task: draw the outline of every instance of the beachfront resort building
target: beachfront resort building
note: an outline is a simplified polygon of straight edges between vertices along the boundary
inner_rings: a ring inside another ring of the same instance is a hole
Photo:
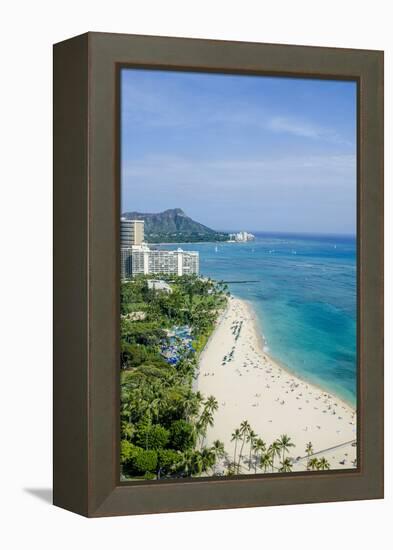
[[[176,250],[168,250],[152,249],[145,244],[138,246],[134,246],[121,249],[121,278],[130,278],[136,275],[141,274],[147,275],[150,274],[182,275],[195,274],[199,274],[199,252],[193,252],[185,251],[180,248]]]
[[[144,241],[144,220],[126,220],[122,217],[121,222],[121,279],[127,279],[139,274],[157,274],[176,275],[199,274],[199,252],[184,251],[180,247],[176,250],[165,250],[154,248],[150,248]]]
[[[142,245],[144,241],[144,220],[130,220],[123,217],[121,220],[120,233],[120,237],[121,247],[123,248]]]
[[[250,241],[255,239],[255,235],[252,234],[245,231],[241,231],[237,233],[231,233],[229,234],[230,240],[229,242],[245,242]]]

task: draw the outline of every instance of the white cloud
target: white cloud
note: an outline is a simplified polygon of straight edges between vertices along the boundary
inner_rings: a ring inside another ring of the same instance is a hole
[[[308,123],[291,120],[287,118],[281,117],[273,117],[269,122],[270,129],[276,132],[283,133],[287,133],[292,134],[297,136],[306,137],[314,139],[318,139],[326,135],[326,131],[323,130]]]
[[[343,139],[337,131],[331,128],[317,125],[306,119],[298,119],[267,111],[260,105],[253,105],[243,101],[228,101],[224,103],[217,98],[211,97],[208,102],[196,94],[192,102],[178,93],[176,89],[171,90],[167,82],[165,87],[157,91],[148,86],[135,87],[129,84],[123,89],[123,121],[127,128],[138,126],[154,128],[194,128],[223,127],[259,129],[263,131],[289,135],[312,140],[318,140],[348,146],[354,146],[353,142]]]
[[[164,183],[172,188],[180,184],[182,188],[198,186],[201,191],[210,187],[221,187],[225,189],[241,186],[245,189],[257,186],[269,186],[278,184],[293,185],[329,186],[336,183],[343,185],[353,185],[356,173],[356,155],[330,155],[286,156],[279,158],[252,158],[239,160],[221,159],[200,160],[186,157],[161,155],[152,155],[139,160],[131,161],[124,165],[122,171],[123,185],[127,188],[129,182],[132,187],[136,181],[150,187]]]
[[[342,139],[338,133],[330,128],[316,125],[304,120],[298,120],[286,117],[274,116],[268,121],[268,128],[274,132],[279,133],[288,134],[300,137],[307,138],[314,140],[322,140],[345,145],[352,145],[354,144],[346,140]]]

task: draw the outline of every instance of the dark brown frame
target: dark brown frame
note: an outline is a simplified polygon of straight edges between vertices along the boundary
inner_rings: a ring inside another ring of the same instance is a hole
[[[54,45],[54,504],[89,517],[364,499],[383,498],[383,52],[373,51],[97,33],[88,33]],[[236,478],[172,480],[158,482],[124,483],[119,482],[119,392],[118,388],[119,360],[119,143],[118,74],[121,66],[216,72],[344,79],[356,80],[358,84],[358,377],[359,467],[355,470],[245,476]]]

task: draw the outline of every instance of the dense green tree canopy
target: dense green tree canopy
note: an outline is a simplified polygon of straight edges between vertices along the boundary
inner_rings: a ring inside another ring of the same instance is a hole
[[[227,299],[225,286],[210,280],[193,276],[162,276],[171,287],[172,293],[148,289],[148,276],[140,276],[121,285],[121,335],[120,358],[122,370],[121,375],[121,410],[122,424],[121,461],[125,477],[145,477],[153,473],[158,477],[178,475],[198,475],[211,467],[217,454],[196,448],[199,434],[213,423],[213,414],[218,405],[213,397],[205,402],[199,393],[192,391],[192,382],[195,375],[198,355],[203,348]],[[187,327],[191,338],[183,340],[173,333],[174,327]],[[175,348],[176,352],[175,362],[170,358]]]

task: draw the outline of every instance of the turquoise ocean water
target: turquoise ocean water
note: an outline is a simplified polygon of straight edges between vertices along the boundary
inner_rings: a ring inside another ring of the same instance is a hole
[[[250,301],[257,315],[269,354],[277,359],[296,374],[355,405],[356,399],[356,243],[355,237],[293,235],[257,233],[256,240],[246,243],[210,243],[171,245],[164,248],[173,249],[179,246],[186,250],[197,250],[200,255],[200,273],[218,280],[233,281],[245,280],[258,282],[229,283],[230,290],[233,295]]]

